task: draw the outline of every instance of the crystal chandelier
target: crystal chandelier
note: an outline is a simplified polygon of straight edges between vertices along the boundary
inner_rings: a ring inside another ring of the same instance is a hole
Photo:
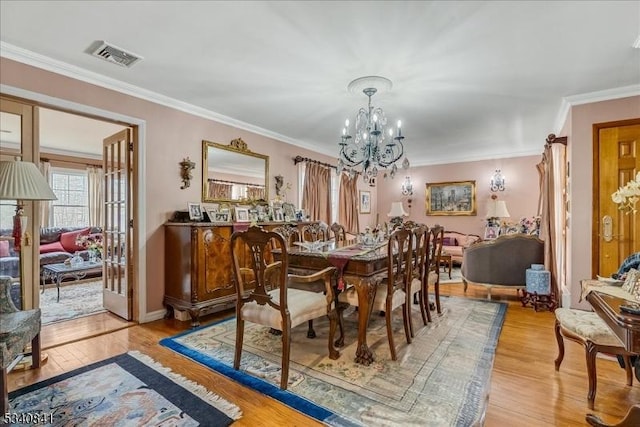
[[[368,97],[368,107],[359,109],[355,122],[355,138],[350,133],[350,124],[349,119],[346,120],[339,146],[338,164],[337,169],[340,174],[344,169],[353,176],[358,173],[362,173],[364,181],[369,183],[374,182],[379,173],[384,169],[384,179],[388,176],[394,178],[398,169],[396,163],[404,156],[403,137],[401,130],[401,121],[398,120],[395,133],[391,126],[387,127],[387,119],[382,108],[372,106],[371,97],[381,89],[391,89],[391,81],[383,77],[375,76],[370,76],[357,79],[351,82],[348,87],[349,91],[353,92],[359,89]],[[409,161],[406,156],[401,164],[405,170],[409,168]],[[385,172],[390,168],[389,173]]]

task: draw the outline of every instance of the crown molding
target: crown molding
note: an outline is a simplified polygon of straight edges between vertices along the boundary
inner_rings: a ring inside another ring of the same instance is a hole
[[[566,120],[571,107],[579,105],[610,100],[623,98],[640,95],[640,83],[632,85],[616,88],[575,95],[563,97],[560,109],[557,115],[554,128],[556,135],[559,135]]]
[[[289,137],[206,109],[130,84],[42,55],[13,45],[5,42],[0,41],[0,56],[28,65],[78,80],[161,105],[193,115],[221,123],[233,127],[244,130],[299,147],[323,154],[332,155],[336,153],[327,153],[312,144]]]

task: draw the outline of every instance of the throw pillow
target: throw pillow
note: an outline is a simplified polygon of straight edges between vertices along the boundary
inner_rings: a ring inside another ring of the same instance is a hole
[[[10,256],[9,247],[9,241],[7,240],[4,240],[0,241],[0,257],[8,257]]]
[[[55,252],[66,252],[65,248],[63,247],[59,241],[43,244],[40,245],[40,251],[39,249],[40,254]]]
[[[443,240],[443,246],[457,246],[457,241],[455,237],[444,237]]]
[[[60,239],[61,244],[67,252],[72,253],[84,250],[84,247],[77,244],[76,243],[77,238],[81,235],[89,235],[90,231],[90,227],[88,227],[85,229],[62,233]]]
[[[627,272],[625,281],[622,286],[622,289],[630,293],[635,295],[640,292],[640,289],[635,289],[640,287],[640,271],[633,268]]]

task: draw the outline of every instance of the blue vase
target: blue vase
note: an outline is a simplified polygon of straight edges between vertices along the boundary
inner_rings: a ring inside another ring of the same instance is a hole
[[[550,295],[550,272],[544,269],[544,265],[540,264],[532,264],[531,268],[526,270],[526,291],[531,294],[546,295]]]

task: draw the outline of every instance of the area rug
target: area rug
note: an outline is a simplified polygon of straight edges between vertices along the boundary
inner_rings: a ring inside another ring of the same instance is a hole
[[[448,270],[448,268],[446,272],[441,270],[440,275],[440,284],[462,283],[462,279],[461,268],[459,267],[453,267],[452,270],[451,274],[451,278],[449,278]]]
[[[357,314],[351,307],[345,314],[346,344],[338,360],[330,360],[327,355],[327,341],[328,322],[322,319],[313,322],[318,338],[306,339],[306,327],[301,325],[293,330],[289,382],[287,392],[280,389],[281,338],[269,333],[269,328],[246,323],[240,371],[233,370],[235,334],[235,319],[226,320],[162,340],[161,344],[239,382],[274,398],[328,425],[345,426],[460,426],[482,425],[484,417],[495,350],[506,310],[506,304],[452,297],[442,299],[444,309],[442,317],[435,315],[432,323],[424,328],[418,308],[412,306],[415,336],[412,344],[406,345],[400,313],[395,314],[393,326],[395,342],[398,348],[398,361],[391,361],[384,319],[374,312],[370,322],[367,340],[376,360],[369,366],[354,364],[357,336]]]
[[[52,378],[9,393],[10,414],[32,414],[32,420],[27,425],[43,424],[61,426],[90,426],[94,425],[117,426],[227,426],[241,417],[241,411],[237,406],[210,392],[203,387],[172,372],[142,353],[132,351]]]
[[[68,283],[63,283],[60,289],[60,300],[57,302],[57,290],[55,286],[46,286],[44,293],[40,293],[40,306],[42,314],[42,323],[43,325],[85,316],[105,311],[103,305],[102,284],[102,280],[77,283],[72,282]]]

